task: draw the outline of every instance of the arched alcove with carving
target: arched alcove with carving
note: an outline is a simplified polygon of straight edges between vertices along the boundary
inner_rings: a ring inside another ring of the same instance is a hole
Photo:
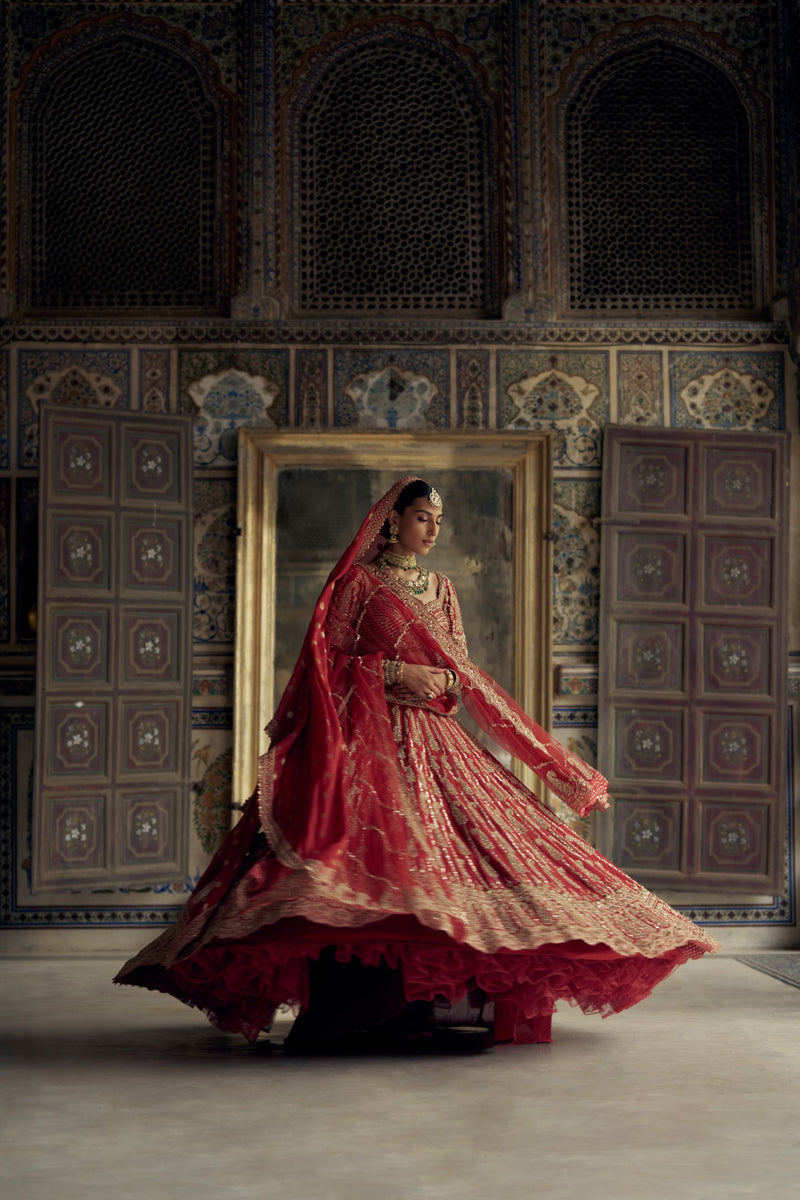
[[[576,57],[551,108],[551,131],[558,149],[551,193],[557,218],[550,231],[561,312],[570,314],[641,315],[658,318],[761,316],[769,300],[772,254],[767,160],[769,145],[767,112],[740,57],[697,28],[645,21],[618,29]]]
[[[427,25],[393,20],[350,30],[347,36],[327,39],[302,63],[285,107],[286,284],[295,313],[374,313],[498,315],[501,301],[501,260],[497,106],[487,89],[480,66],[469,51]]]
[[[172,310],[207,313],[224,311],[230,286],[233,98],[222,84],[211,57],[183,33],[158,20],[124,16],[81,24],[57,35],[29,63],[15,98],[15,128],[18,145],[16,248],[18,307],[24,311],[49,312],[84,310]]]

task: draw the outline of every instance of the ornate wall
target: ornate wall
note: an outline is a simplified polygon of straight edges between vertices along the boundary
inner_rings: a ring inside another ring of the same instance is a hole
[[[327,3],[280,0],[144,3],[2,0],[6,141],[0,227],[0,593],[0,773],[0,930],[137,927],[169,921],[227,825],[231,773],[236,431],[242,425],[403,429],[549,429],[555,442],[554,662],[557,729],[590,762],[596,755],[600,484],[606,425],[795,431],[796,385],[790,350],[796,336],[797,216],[790,201],[798,169],[789,56],[798,57],[798,5],[761,0],[634,4],[556,0]],[[35,897],[28,886],[32,781],[39,405],[43,402],[194,415],[195,517],[192,877],[142,891]],[[795,919],[790,843],[783,892],[744,903],[698,899],[686,909],[712,923],[747,927],[749,938],[788,938]],[[800,652],[795,617],[789,669]]]

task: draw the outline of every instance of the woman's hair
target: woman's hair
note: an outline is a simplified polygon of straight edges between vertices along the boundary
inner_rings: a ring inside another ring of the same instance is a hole
[[[430,485],[423,480],[417,479],[406,485],[399,494],[393,506],[394,511],[401,513],[417,499],[422,497],[429,498],[431,491]],[[387,518],[381,529],[382,536],[389,538],[390,524]]]

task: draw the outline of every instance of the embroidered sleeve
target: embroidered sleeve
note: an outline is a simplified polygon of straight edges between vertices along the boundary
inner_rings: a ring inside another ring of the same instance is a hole
[[[460,607],[455,589],[449,578],[443,576],[442,605],[448,619],[451,637],[456,641],[465,654],[468,654],[466,639]]]

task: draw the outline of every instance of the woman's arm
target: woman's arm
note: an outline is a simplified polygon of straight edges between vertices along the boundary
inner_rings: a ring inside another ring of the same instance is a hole
[[[442,607],[448,619],[451,636],[466,656],[468,655],[467,643],[460,606],[454,586],[448,577],[443,576],[442,595]]]

